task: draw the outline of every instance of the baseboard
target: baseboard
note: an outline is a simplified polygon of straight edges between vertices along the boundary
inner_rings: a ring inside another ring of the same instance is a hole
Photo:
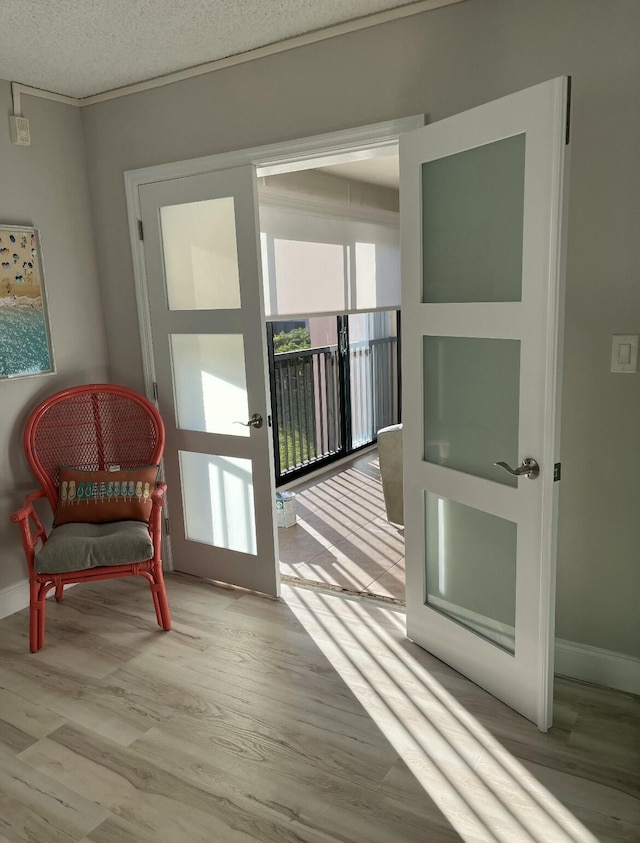
[[[640,658],[556,638],[555,651],[555,674],[635,694],[640,696]]]
[[[27,579],[0,590],[0,619],[4,618],[28,607],[29,603],[29,583]],[[75,587],[76,583],[71,583],[65,587],[65,592],[69,588]],[[53,588],[48,594],[48,598],[55,597]]]
[[[29,584],[27,579],[0,590],[0,619],[13,614],[25,608],[29,605]]]

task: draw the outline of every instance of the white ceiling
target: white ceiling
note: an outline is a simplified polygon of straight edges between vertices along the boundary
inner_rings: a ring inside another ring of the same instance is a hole
[[[0,78],[75,97],[84,97],[233,55],[378,12],[414,5],[406,0],[181,0],[42,0],[0,0]]]

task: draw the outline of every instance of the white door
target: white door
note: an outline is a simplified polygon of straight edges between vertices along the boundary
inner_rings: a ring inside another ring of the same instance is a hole
[[[555,564],[554,551],[554,464],[557,460],[559,340],[562,310],[561,235],[568,79],[557,79],[417,130],[400,140],[405,510],[407,586],[407,627],[409,637],[546,730],[552,717]],[[515,476],[496,464],[502,462],[523,473]],[[533,459],[540,468],[526,476]]]
[[[261,269],[254,167],[247,166],[195,176],[169,180],[139,187],[151,328],[159,407],[166,425],[167,437],[164,462],[170,509],[170,537],[174,570],[275,595],[279,590],[273,504],[274,486]]]

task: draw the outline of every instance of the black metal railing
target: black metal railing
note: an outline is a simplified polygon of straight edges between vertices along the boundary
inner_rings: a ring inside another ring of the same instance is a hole
[[[340,372],[341,360],[338,345],[273,354],[273,386],[277,424],[277,444],[280,477],[336,454],[345,448],[349,451],[375,441],[378,429],[398,421],[398,345],[397,336],[349,344],[348,352],[349,388],[345,390],[341,382]],[[344,408],[351,424],[343,425],[343,395],[349,405]],[[350,432],[350,442],[342,442],[347,428]]]
[[[340,397],[339,359],[337,345],[274,354],[274,378],[280,471],[281,475],[338,452],[342,444],[340,413],[341,402]]]

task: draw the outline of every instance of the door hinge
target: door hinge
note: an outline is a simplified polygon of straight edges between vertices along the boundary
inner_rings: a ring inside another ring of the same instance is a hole
[[[138,220],[138,228],[139,240],[143,242],[144,238],[143,224],[142,220]]]
[[[152,388],[154,401],[157,403],[159,401],[158,386],[157,382],[153,382]]]
[[[268,427],[272,428],[272,416],[269,414],[267,417],[267,419]]]
[[[565,139],[565,145],[568,145],[570,141],[570,133],[571,111],[571,102],[572,80],[571,76],[569,76],[567,86],[566,120]]]
[[[561,479],[561,463],[559,462],[554,464],[554,482],[560,481]]]
[[[164,521],[165,531],[165,533],[168,537],[170,534],[170,523],[169,518],[165,518]]]

